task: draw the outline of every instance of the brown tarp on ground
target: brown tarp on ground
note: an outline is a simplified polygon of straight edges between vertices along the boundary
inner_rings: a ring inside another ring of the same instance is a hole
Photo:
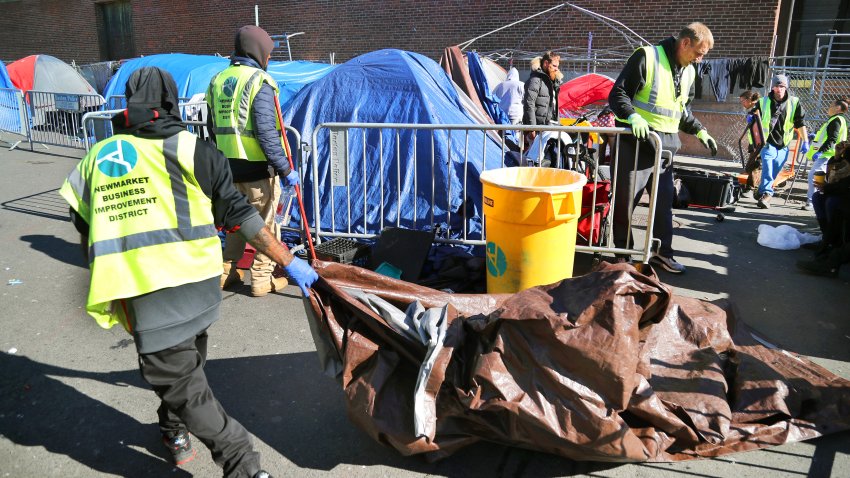
[[[341,378],[350,419],[373,438],[407,455],[425,453],[429,459],[440,459],[471,443],[483,440],[561,455],[576,460],[618,461],[675,461],[715,456],[803,440],[850,428],[850,383],[806,359],[774,347],[742,322],[728,303],[721,307],[699,300],[675,296],[657,278],[643,275],[627,264],[607,265],[580,277],[510,295],[468,295],[443,293],[342,264],[315,262],[321,278],[311,295],[308,316],[325,369]],[[425,390],[434,414],[428,435],[414,436],[413,393],[426,347],[396,332],[382,317],[344,291],[348,287],[377,295],[402,309],[416,299],[426,308],[447,306],[448,326]]]

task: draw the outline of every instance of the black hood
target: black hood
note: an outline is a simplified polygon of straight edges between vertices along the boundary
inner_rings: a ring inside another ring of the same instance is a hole
[[[267,32],[261,28],[253,25],[248,25],[240,28],[235,35],[234,56],[248,57],[257,62],[264,71],[267,67],[267,60],[274,47],[274,43]]]
[[[128,134],[133,134],[144,137],[167,137],[186,129],[179,114],[177,87],[175,81],[168,72],[156,67],[144,67],[132,73],[127,82],[125,92],[127,103],[127,109],[113,117],[112,121],[117,133]]]

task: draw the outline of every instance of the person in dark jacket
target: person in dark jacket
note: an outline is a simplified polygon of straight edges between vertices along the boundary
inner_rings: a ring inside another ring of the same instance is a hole
[[[210,389],[204,370],[207,346],[207,328],[218,320],[221,297],[219,286],[221,251],[215,225],[234,231],[284,267],[306,294],[318,275],[305,261],[293,257],[265,225],[257,212],[234,186],[226,158],[212,145],[188,133],[179,115],[176,84],[168,72],[147,66],[131,74],[127,84],[127,109],[112,119],[116,135],[98,143],[71,173],[59,193],[70,203],[72,221],[80,234],[92,273],[87,311],[106,329],[120,322],[133,336],[138,351],[141,374],[161,400],[157,415],[163,440],[178,465],[192,460],[196,454],[189,437],[189,431],[207,446],[226,477],[269,477],[260,467],[259,456],[246,429],[224,411]]]
[[[530,77],[525,83],[523,101],[523,125],[533,125],[546,126],[558,121],[558,95],[560,88],[559,72],[560,56],[548,50],[541,59],[539,68],[533,68]],[[532,131],[527,135],[529,140],[533,140],[537,132]]]
[[[228,158],[237,189],[247,196],[250,202],[258,211],[269,228],[279,237],[279,230],[274,221],[275,212],[281,193],[278,177],[291,187],[299,183],[297,173],[291,169],[283,149],[281,130],[275,103],[278,87],[275,81],[266,71],[274,43],[266,31],[250,24],[239,29],[235,37],[235,47],[230,66],[212,79],[206,98],[209,106],[208,127],[218,148]],[[251,294],[257,298],[286,286],[286,279],[273,277],[274,263],[265,254],[257,253],[251,268]],[[228,235],[225,240],[224,271],[220,283],[222,288],[242,282],[242,277],[235,265],[244,253],[245,243],[239,235]]]
[[[701,124],[691,113],[688,107],[695,95],[693,63],[699,63],[713,46],[713,37],[709,29],[701,23],[692,23],[681,30],[677,38],[668,37],[655,46],[638,48],[627,61],[610,92],[609,105],[615,114],[617,127],[631,127],[634,135],[623,135],[619,141],[619,149],[614,166],[615,195],[612,228],[615,246],[619,248],[631,248],[633,240],[631,234],[632,210],[628,209],[628,204],[637,205],[643,192],[652,182],[656,151],[649,142],[644,141],[651,128],[660,136],[662,149],[669,154],[670,160],[661,166],[657,190],[653,235],[660,240],[660,250],[649,259],[671,273],[683,273],[686,267],[675,260],[672,245],[673,232],[672,207],[674,194],[672,158],[681,146],[678,131],[696,135],[714,156],[717,152],[717,144]],[[647,82],[648,53],[658,60],[653,61],[656,82]],[[670,85],[663,91],[653,91],[657,84]],[[663,70],[665,78],[658,77],[659,70]],[[636,161],[635,156],[639,140],[640,148]]]
[[[814,261],[798,261],[797,267],[805,271],[816,275],[833,276],[837,275],[839,266],[850,261],[850,205],[850,142],[844,141],[835,146],[835,155],[828,160],[824,182],[815,184],[817,189],[812,198],[818,222],[822,232],[822,241],[816,248]]]

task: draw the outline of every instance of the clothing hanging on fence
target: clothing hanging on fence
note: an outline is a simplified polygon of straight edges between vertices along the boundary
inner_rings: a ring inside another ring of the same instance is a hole
[[[707,60],[694,65],[696,71],[695,80],[695,99],[702,99],[703,76],[709,74],[711,67]]]
[[[729,94],[730,89],[730,76],[732,72],[732,68],[735,66],[736,60],[726,59],[710,59],[709,78],[713,91],[718,102],[724,102]]]
[[[726,101],[728,94],[737,87],[744,89],[763,88],[768,82],[769,66],[768,59],[763,57],[730,59],[726,58],[714,59],[709,59],[695,65],[696,69],[696,93],[695,98],[701,99],[704,76],[708,75],[708,80],[717,101],[722,102]]]
[[[767,84],[768,80],[769,65],[767,59],[763,57],[748,58],[739,69],[739,87],[744,89],[761,88]]]

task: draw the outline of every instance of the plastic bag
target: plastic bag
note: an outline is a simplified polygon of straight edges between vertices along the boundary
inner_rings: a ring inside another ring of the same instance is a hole
[[[820,239],[820,235],[815,235],[807,233],[803,233],[792,227],[787,225],[782,225],[775,227],[765,224],[758,225],[758,236],[757,240],[758,244],[774,249],[787,250],[798,249],[803,244],[816,242]]]
[[[294,186],[283,186],[282,189],[280,199],[277,206],[274,220],[277,225],[284,226],[288,226],[291,218],[291,210],[296,194]]]

